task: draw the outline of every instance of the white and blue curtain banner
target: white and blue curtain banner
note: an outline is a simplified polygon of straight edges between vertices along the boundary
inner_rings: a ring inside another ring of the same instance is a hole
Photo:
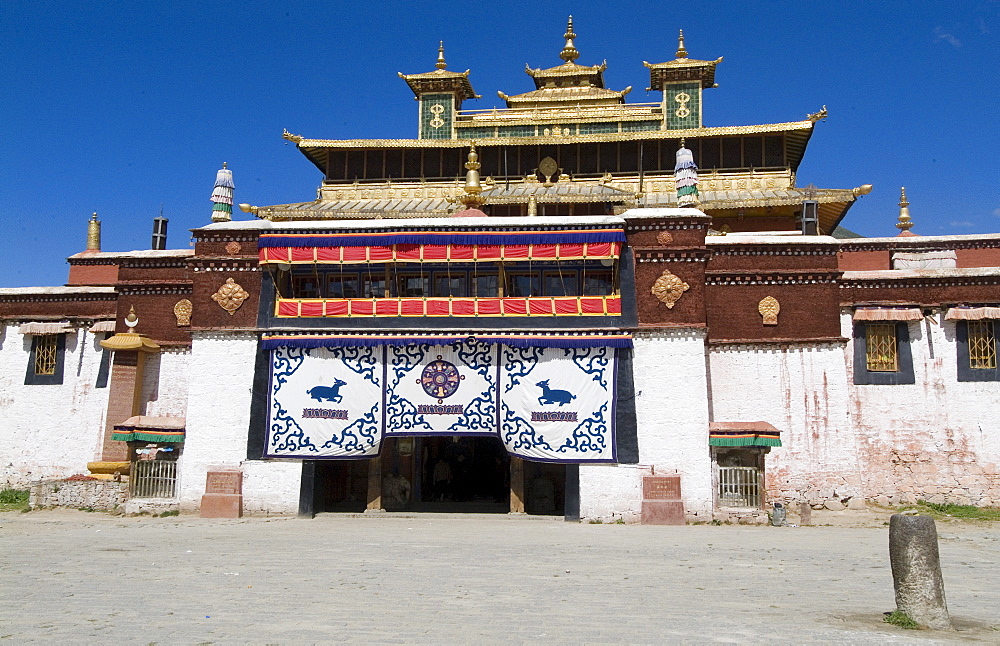
[[[268,432],[265,454],[276,457],[324,457],[363,458],[377,455],[380,449],[383,421],[383,347],[335,347],[323,348],[280,347],[272,350]]]
[[[509,453],[524,458],[538,461],[613,462],[616,456],[614,438],[616,363],[615,349],[607,347],[573,348],[513,347],[500,347],[502,366],[499,434]]]
[[[265,336],[264,347],[272,351],[266,457],[307,458],[363,458],[378,455],[383,437],[434,435],[498,437],[512,455],[533,461],[615,463],[615,388],[617,373],[617,347],[629,347],[630,339],[577,342],[520,342],[467,339],[435,339],[431,342],[386,343],[379,340],[353,345],[321,339],[270,340]]]
[[[475,342],[445,346],[420,344],[387,347],[387,373],[385,435],[492,435],[496,434],[497,394],[496,346]]]

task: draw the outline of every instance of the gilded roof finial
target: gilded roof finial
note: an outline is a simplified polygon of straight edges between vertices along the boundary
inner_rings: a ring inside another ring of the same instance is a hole
[[[909,229],[913,228],[913,223],[910,216],[908,207],[909,203],[906,198],[905,187],[901,187],[901,196],[899,204],[900,209],[897,223],[895,226],[900,229],[902,233],[909,233]]]
[[[573,31],[573,20],[571,14],[568,19],[568,24],[566,33],[564,35],[566,42],[563,49],[560,54],[560,58],[568,63],[571,63],[579,57],[579,52],[575,47],[573,40],[575,39],[576,35]]]
[[[485,200],[481,196],[482,189],[479,171],[481,165],[478,161],[478,155],[475,148],[475,143],[473,142],[470,149],[465,167],[467,169],[466,182],[464,188],[464,195],[460,196],[460,201],[469,209],[475,208],[483,204]]]
[[[98,219],[96,211],[94,211],[88,223],[87,245],[86,250],[91,251],[101,251],[101,223]]]
[[[447,65],[445,59],[444,52],[443,41],[439,41],[439,45],[437,61],[435,65],[436,69],[442,70],[446,69]]]
[[[677,59],[687,58],[688,54],[687,50],[685,48],[683,31],[682,28],[679,32],[678,44],[678,48],[675,55]]]

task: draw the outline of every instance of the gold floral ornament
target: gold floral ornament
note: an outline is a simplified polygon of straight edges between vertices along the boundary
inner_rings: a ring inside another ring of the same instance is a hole
[[[173,309],[173,312],[176,318],[177,326],[189,326],[192,312],[193,311],[192,302],[187,299],[182,299],[176,303]]]
[[[226,252],[230,255],[236,255],[241,252],[242,248],[239,242],[235,241],[230,241],[225,247]]]
[[[233,278],[228,278],[226,281],[212,297],[216,302],[232,316],[236,311],[250,295],[248,292],[235,282]]]
[[[656,241],[661,245],[670,245],[673,241],[673,236],[669,231],[663,230],[657,233],[656,237]]]
[[[672,273],[668,270],[664,270],[660,277],[655,281],[652,287],[651,292],[658,300],[666,305],[668,309],[672,309],[684,292],[690,289],[690,286],[680,278]]]
[[[763,318],[763,325],[778,325],[778,315],[780,311],[780,306],[778,300],[771,296],[767,296],[759,302],[759,312]]]

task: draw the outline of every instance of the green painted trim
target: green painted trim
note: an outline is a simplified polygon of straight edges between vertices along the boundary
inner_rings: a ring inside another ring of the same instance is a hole
[[[709,446],[730,447],[782,447],[781,439],[776,438],[754,437],[742,437],[738,438],[709,438]]]

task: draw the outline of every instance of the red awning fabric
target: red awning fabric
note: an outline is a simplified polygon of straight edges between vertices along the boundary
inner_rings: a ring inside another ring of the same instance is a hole
[[[944,320],[977,320],[1000,319],[1000,307],[954,307],[949,309]]]
[[[510,244],[506,245],[470,244],[437,245],[433,244],[399,244],[388,246],[279,247],[260,247],[259,258],[261,264],[277,263],[288,264],[362,264],[376,262],[493,262],[504,260],[587,260],[614,259],[620,256],[621,242],[586,242],[578,243]]]
[[[275,314],[281,318],[312,318],[316,317],[339,318],[353,317],[462,316],[516,317],[535,316],[619,316],[621,312],[621,296],[574,297],[446,298],[316,299],[278,299]]]
[[[853,321],[918,321],[923,319],[923,315],[920,308],[910,307],[872,307],[868,308],[857,308],[854,312]]]

